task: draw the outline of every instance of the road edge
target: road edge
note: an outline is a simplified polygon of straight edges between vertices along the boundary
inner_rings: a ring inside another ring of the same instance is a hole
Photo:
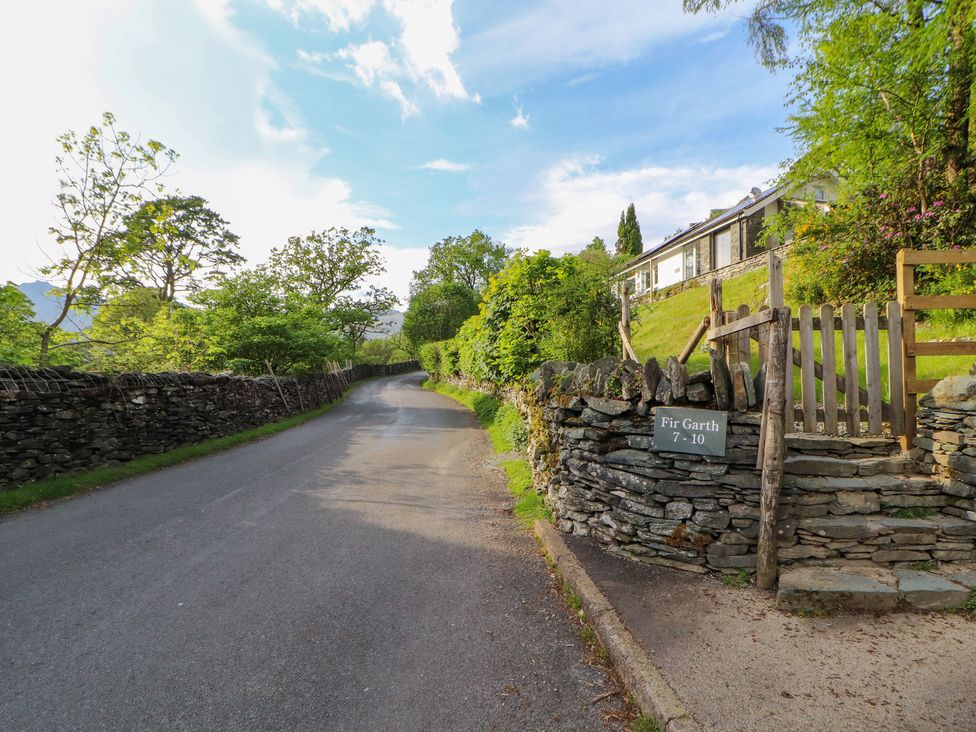
[[[581,600],[586,616],[628,689],[643,712],[654,716],[658,721],[663,732],[701,732],[702,728],[683,704],[677,694],[643,648],[637,642],[604,594],[599,589],[555,528],[545,520],[535,520],[534,533],[554,563],[561,576]]]

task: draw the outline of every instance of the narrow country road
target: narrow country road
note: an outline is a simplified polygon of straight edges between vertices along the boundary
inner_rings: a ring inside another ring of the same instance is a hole
[[[505,510],[509,503],[499,472],[491,467],[487,439],[467,409],[421,388],[419,373],[361,384],[346,402],[322,417],[268,439],[183,464],[45,508],[0,519],[0,672],[0,725],[5,731],[90,729],[297,730],[601,730],[601,710],[588,702],[609,688],[602,672],[586,664],[576,628],[553,591],[535,544]]]

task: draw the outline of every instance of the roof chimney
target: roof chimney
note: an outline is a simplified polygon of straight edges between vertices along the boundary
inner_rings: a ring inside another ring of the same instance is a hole
[[[753,187],[750,192],[750,196],[755,200],[759,198],[762,192],[761,188]]]

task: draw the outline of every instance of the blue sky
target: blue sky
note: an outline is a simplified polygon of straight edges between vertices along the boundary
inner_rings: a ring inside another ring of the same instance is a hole
[[[421,268],[430,243],[479,228],[513,246],[577,251],[598,234],[612,243],[621,209],[634,200],[647,244],[743,196],[752,186],[767,184],[793,149],[777,128],[784,125],[787,78],[766,73],[751,56],[741,19],[732,14],[695,17],[682,14],[680,0],[546,1],[342,0],[126,0],[40,1],[0,10],[0,59],[4,63],[8,111],[0,122],[7,143],[0,203],[5,232],[0,239],[0,279],[26,280],[54,247],[45,233],[53,215],[55,136],[67,129],[82,129],[111,109],[123,128],[167,143],[181,154],[169,187],[204,196],[230,221],[250,262],[259,262],[289,235],[335,226],[374,226],[384,242],[389,271],[380,281],[405,296],[411,271]]]

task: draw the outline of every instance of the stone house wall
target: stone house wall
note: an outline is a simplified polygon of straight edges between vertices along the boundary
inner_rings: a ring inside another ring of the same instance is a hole
[[[361,365],[333,374],[274,379],[190,373],[104,375],[61,369],[34,370],[22,367],[0,366],[0,489],[64,473],[113,464],[267,424],[336,401],[350,383],[368,377],[402,373],[420,368],[416,361],[388,366]]]

